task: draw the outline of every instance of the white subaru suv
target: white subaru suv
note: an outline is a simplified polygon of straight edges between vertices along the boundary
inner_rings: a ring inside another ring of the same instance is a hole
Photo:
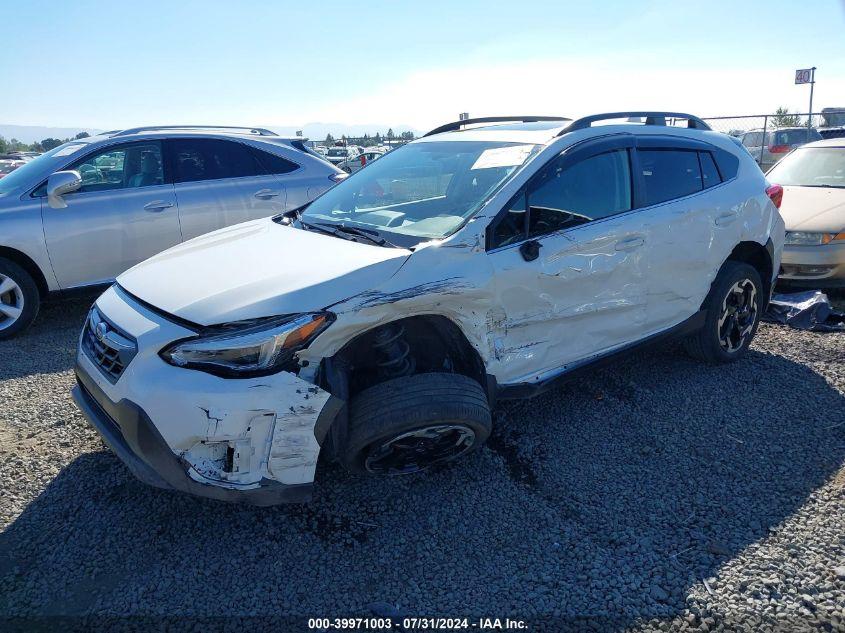
[[[549,117],[480,118],[445,125],[376,161],[305,206],[277,217],[244,223],[191,240],[133,267],[95,302],[80,337],[74,400],[105,440],[138,477],[151,484],[220,499],[266,504],[308,499],[321,452],[356,473],[407,474],[462,456],[481,446],[491,431],[491,408],[499,398],[527,397],[616,355],[670,336],[683,337],[691,355],[710,362],[732,362],[745,354],[770,295],[784,242],[784,225],[778,211],[780,187],[769,184],[748,153],[692,115],[629,111],[572,120]]]

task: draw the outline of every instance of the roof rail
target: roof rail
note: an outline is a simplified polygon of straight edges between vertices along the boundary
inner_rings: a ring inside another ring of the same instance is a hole
[[[577,119],[558,134],[558,136],[572,131],[589,128],[595,122],[623,118],[642,117],[646,118],[645,125],[667,125],[666,118],[682,119],[686,119],[688,128],[707,130],[711,130],[710,126],[698,117],[690,114],[675,112],[651,111],[629,111],[627,112],[620,112],[597,114],[584,117]]]
[[[238,130],[248,132],[246,133],[262,136],[278,136],[277,134],[269,130],[262,128],[235,126],[190,125],[172,125],[168,126],[145,126],[126,129],[117,132],[112,136],[124,136],[147,131],[170,130],[214,130],[233,131]]]
[[[482,123],[505,122],[522,122],[526,123],[544,121],[571,121],[571,118],[552,116],[494,116],[492,117],[485,117],[473,118],[456,121],[442,125],[434,129],[423,135],[425,137],[445,132],[459,130],[466,125]]]

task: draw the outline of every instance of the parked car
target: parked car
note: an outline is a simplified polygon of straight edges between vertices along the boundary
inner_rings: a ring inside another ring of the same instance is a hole
[[[285,139],[265,130],[243,128],[180,128],[144,127],[76,140],[51,150],[0,179],[0,288],[6,288],[0,301],[0,338],[9,338],[27,327],[36,317],[40,300],[52,292],[111,282],[121,272],[156,253],[209,231],[304,205],[347,175],[304,149],[301,139]]]
[[[42,154],[38,152],[22,151],[12,151],[4,154],[0,154],[0,160],[14,160],[19,161],[28,162],[36,158]]]
[[[821,113],[822,123],[818,130],[822,138],[826,139],[837,138],[845,138],[845,107],[829,107],[822,109]]]
[[[761,168],[765,172],[792,150],[806,143],[822,139],[817,129],[804,127],[785,127],[773,130],[751,130],[742,135],[742,143],[757,161]]]
[[[132,268],[96,301],[84,327],[77,356],[75,399],[84,414],[138,477],[151,484],[216,498],[266,504],[307,499],[320,452],[354,472],[382,474],[413,473],[465,455],[480,446],[491,432],[491,408],[497,399],[529,396],[620,354],[678,336],[694,357],[719,364],[743,357],[765,309],[780,261],[784,230],[776,205],[781,189],[770,185],[749,155],[693,115],[648,113],[649,121],[683,116],[690,128],[628,124],[591,126],[596,123],[645,113],[616,113],[571,120],[551,117],[473,119],[448,124],[384,156],[301,209],[214,232],[171,249]]]
[[[364,152],[352,158],[346,160],[338,164],[338,167],[346,173],[353,173],[359,170],[368,164],[383,156],[385,152],[377,150],[366,149]]]
[[[784,191],[781,211],[787,231],[779,279],[783,284],[816,288],[825,287],[845,287],[845,139],[827,139],[805,145],[793,151],[768,172],[767,177],[783,186]]]
[[[356,146],[334,146],[327,149],[326,159],[333,164],[337,165],[358,155],[360,152]]]
[[[25,164],[26,161],[13,159],[0,159],[0,178],[6,176],[19,167]]]

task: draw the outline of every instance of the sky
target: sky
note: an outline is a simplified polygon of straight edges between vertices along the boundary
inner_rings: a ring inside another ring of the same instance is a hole
[[[468,111],[473,117],[500,114],[549,114],[569,116],[630,109],[681,110],[704,116],[765,113],[782,106],[806,112],[810,87],[794,85],[794,69],[817,66],[814,109],[845,104],[845,0],[747,0],[688,2],[683,0],[523,1],[509,3],[471,0],[289,2],[278,0],[149,0],[129,2],[74,0],[71,8],[60,0],[0,0],[5,55],[0,63],[0,123],[108,129],[153,124],[207,124],[299,126],[315,122],[372,125],[375,130],[428,129]]]

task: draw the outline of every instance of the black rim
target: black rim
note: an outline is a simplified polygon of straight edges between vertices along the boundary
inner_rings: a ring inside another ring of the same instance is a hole
[[[756,321],[758,310],[756,286],[750,279],[743,279],[734,284],[723,301],[720,317],[718,323],[719,340],[721,348],[729,353],[734,353],[740,350],[749,340]]]
[[[474,431],[465,425],[443,424],[421,428],[399,435],[372,447],[365,461],[365,467],[370,473],[395,475],[414,473],[428,468],[436,464],[451,461],[471,450],[475,444],[476,437]]]

